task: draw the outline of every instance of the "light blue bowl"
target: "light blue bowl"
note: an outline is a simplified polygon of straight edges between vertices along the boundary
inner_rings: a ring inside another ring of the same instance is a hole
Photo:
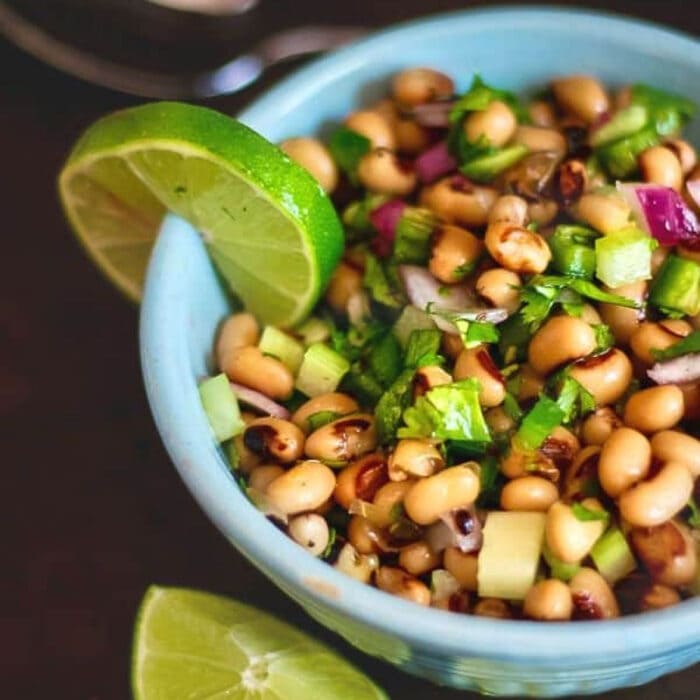
[[[230,307],[197,234],[185,222],[169,216],[164,223],[149,269],[141,317],[141,353],[148,397],[160,432],[180,475],[210,518],[235,547],[314,617],[366,652],[384,658],[406,671],[444,684],[491,694],[546,696],[599,692],[622,686],[641,684],[700,660],[700,598],[670,609],[608,622],[548,624],[469,617],[422,608],[352,580],[310,556],[259,515],[240,492],[212,435],[198,400],[197,381],[207,370],[214,331]],[[638,22],[591,13],[550,10],[505,10],[461,12],[410,23],[378,34],[308,65],[264,95],[241,115],[242,120],[275,142],[292,135],[315,133],[325,124],[384,93],[388,76],[407,66],[429,65],[457,77],[462,90],[476,70],[496,85],[517,90],[542,85],[554,74],[591,72],[614,84],[644,81],[700,99],[700,44],[691,38]],[[700,134],[696,124],[693,136],[697,144]]]

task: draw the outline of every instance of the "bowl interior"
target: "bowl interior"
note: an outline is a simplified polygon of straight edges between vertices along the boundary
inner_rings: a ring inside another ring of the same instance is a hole
[[[553,624],[498,622],[475,618],[466,625],[458,617],[432,609],[423,609],[359,584],[306,554],[259,515],[242,495],[211,435],[197,398],[196,381],[207,372],[213,336],[229,305],[197,234],[184,222],[168,216],[151,261],[142,311],[142,360],[149,399],[163,439],[183,479],[215,524],[243,553],[284,588],[307,600],[318,600],[322,606],[410,644],[446,654],[475,654],[511,661],[530,659],[537,664],[552,663],[554,648],[559,662],[585,659],[591,665],[612,657],[618,660],[651,657],[661,648],[677,648],[695,643],[700,625],[700,600],[691,600],[678,608],[607,623]],[[322,131],[359,105],[367,104],[384,93],[390,75],[407,66],[428,65],[455,76],[460,90],[465,88],[476,71],[488,82],[521,92],[541,88],[553,75],[589,71],[612,85],[643,81],[700,99],[700,46],[693,39],[640,23],[590,13],[508,9],[492,11],[464,12],[415,22],[381,33],[310,64],[261,97],[239,117],[271,140]],[[700,124],[696,121],[690,131],[691,138],[700,143]]]

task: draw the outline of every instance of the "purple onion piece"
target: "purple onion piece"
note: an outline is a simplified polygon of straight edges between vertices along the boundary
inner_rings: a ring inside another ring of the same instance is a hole
[[[230,384],[233,391],[238,400],[268,415],[283,419],[288,419],[291,413],[283,406],[275,402],[270,398],[259,392],[242,385],[231,382]]]
[[[376,208],[369,214],[369,218],[372,224],[379,233],[374,246],[375,252],[383,257],[388,256],[391,252],[396,233],[397,227],[407,205],[401,200],[391,200]]]
[[[661,385],[668,384],[681,384],[694,381],[700,379],[700,353],[692,353],[675,358],[667,361],[654,364],[652,368],[647,371],[647,375],[657,384]]]
[[[449,152],[446,141],[443,141],[438,143],[422,153],[415,161],[415,169],[419,179],[422,183],[427,184],[432,182],[443,176],[448,174],[456,169],[458,164],[456,160]]]
[[[631,209],[637,224],[663,246],[673,246],[677,244],[694,244],[700,237],[700,222],[695,214],[675,190],[653,184],[627,183],[618,183],[618,189],[625,198]]]

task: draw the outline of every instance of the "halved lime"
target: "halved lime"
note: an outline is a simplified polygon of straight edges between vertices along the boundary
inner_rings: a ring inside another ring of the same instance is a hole
[[[369,678],[324,646],[297,630],[254,608],[229,599],[197,591],[152,586],[146,593],[136,619],[132,665],[132,686],[136,700],[191,700],[198,698],[218,700],[386,700],[387,696]]]
[[[59,188],[63,206],[75,232],[102,271],[133,300],[140,300],[146,266],[163,214],[168,210],[184,217],[200,232],[220,273],[247,308],[267,324],[291,327],[311,309],[333,271],[343,249],[342,228],[332,204],[315,179],[272,144],[240,122],[214,111],[186,104],[162,102],[120,111],[98,120],[80,137],[60,175]]]

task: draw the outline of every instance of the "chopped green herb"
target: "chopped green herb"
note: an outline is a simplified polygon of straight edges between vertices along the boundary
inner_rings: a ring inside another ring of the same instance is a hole
[[[536,450],[550,434],[554,428],[562,424],[565,414],[555,401],[546,396],[542,395],[534,406],[525,416],[515,436],[515,442],[519,447],[528,451]]]
[[[342,125],[331,134],[328,145],[329,150],[333,158],[339,167],[352,179],[354,179],[359,162],[363,156],[371,150],[371,141],[366,137]]]
[[[439,225],[439,221],[430,210],[411,206],[406,206],[397,226],[393,252],[393,259],[398,264],[426,264],[430,253],[430,237]]]
[[[365,257],[365,268],[363,280],[363,286],[368,289],[372,297],[376,302],[392,308],[400,308],[403,304],[402,295],[398,289],[392,287],[389,281],[385,270],[378,258],[368,252]]]
[[[416,329],[411,332],[405,352],[404,363],[405,367],[410,368],[416,368],[430,364],[436,364],[432,359],[443,359],[438,355],[441,339],[441,333],[436,329]]]
[[[568,424],[594,410],[596,406],[593,396],[574,378],[567,374],[564,378],[556,402],[563,414],[563,422]]]
[[[696,109],[695,103],[685,97],[667,92],[644,84],[634,84],[631,90],[631,104],[644,107],[648,113],[651,124],[656,133],[663,136],[668,136],[677,133],[685,123],[694,116]]]
[[[604,145],[632,135],[646,126],[649,116],[647,108],[642,104],[632,104],[627,107],[615,113],[612,118],[600,127],[593,131],[590,138],[590,143],[593,148],[597,148]]]
[[[520,161],[528,152],[528,148],[520,143],[509,147],[492,150],[469,160],[460,167],[460,171],[469,178],[477,182],[489,182],[506,170],[510,168]]]
[[[329,539],[326,547],[321,555],[321,559],[325,560],[329,558],[333,552],[337,537],[337,531],[335,527],[330,527],[329,532]]]
[[[395,438],[397,429],[401,422],[402,413],[409,407],[411,400],[414,369],[405,369],[396,379],[393,383],[380,397],[375,408],[375,421],[380,443],[385,444],[392,442]]]
[[[690,510],[690,514],[687,520],[688,524],[693,528],[700,528],[700,508],[697,504],[693,498],[691,498],[686,507]]]
[[[385,195],[369,194],[364,199],[351,202],[344,210],[342,214],[342,220],[345,226],[356,232],[367,234],[374,234],[375,230],[369,217],[372,212],[377,208],[388,201],[389,197]]]
[[[700,352],[700,331],[694,331],[682,340],[670,347],[662,350],[658,349],[652,349],[651,353],[657,361],[662,361],[669,360],[683,355]]]
[[[519,422],[523,415],[523,412],[515,396],[510,391],[506,393],[504,400],[503,408],[507,416],[516,423]]]
[[[496,458],[491,456],[481,460],[479,473],[480,483],[480,489],[477,504],[479,508],[498,508],[500,504],[500,494],[505,481],[502,475]]]
[[[357,398],[361,405],[368,407],[374,406],[385,391],[382,386],[372,373],[367,370],[360,362],[354,362],[350,370],[344,377],[341,385],[342,390],[353,395]]]
[[[311,431],[314,431],[323,426],[341,417],[341,414],[335,411],[325,410],[310,415],[307,420]]]
[[[645,150],[659,143],[659,137],[654,127],[648,126],[636,133],[597,149],[596,154],[600,163],[612,177],[623,179],[628,178],[638,170],[638,156]]]
[[[394,333],[402,347],[406,347],[408,343],[412,331],[420,329],[435,329],[435,323],[429,314],[408,303],[402,311],[393,328]]]
[[[461,381],[435,387],[416,400],[415,404],[404,411],[403,418],[405,426],[398,429],[398,438],[412,437],[464,441],[479,443],[488,443],[492,440],[479,403],[479,394],[480,386],[477,380],[470,378]]]
[[[389,386],[397,377],[401,371],[402,367],[402,354],[400,345],[392,332],[387,332],[384,336],[373,344],[368,357],[368,366],[373,374],[383,386]]]
[[[585,522],[592,521],[606,521],[610,518],[610,514],[606,510],[592,509],[585,506],[579,502],[574,502],[571,507],[573,513],[577,520]]]

